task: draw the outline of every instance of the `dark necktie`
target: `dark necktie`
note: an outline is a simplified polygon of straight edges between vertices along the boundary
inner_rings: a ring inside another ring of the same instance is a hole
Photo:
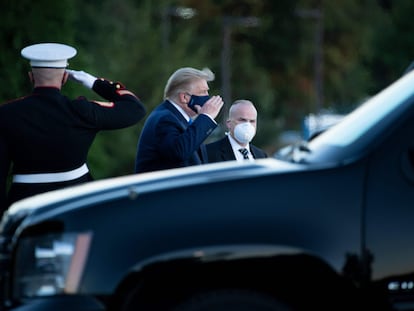
[[[246,148],[242,148],[240,149],[239,150],[239,151],[243,156],[244,159],[249,159],[248,154],[248,150]]]

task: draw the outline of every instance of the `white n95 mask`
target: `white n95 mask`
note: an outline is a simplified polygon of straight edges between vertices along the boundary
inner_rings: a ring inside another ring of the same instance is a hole
[[[247,144],[248,143],[252,140],[255,135],[256,131],[255,127],[248,122],[237,124],[234,130],[234,135],[236,140],[243,144]]]

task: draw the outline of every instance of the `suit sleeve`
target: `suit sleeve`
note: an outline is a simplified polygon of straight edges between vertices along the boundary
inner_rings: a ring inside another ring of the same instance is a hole
[[[88,101],[89,104],[85,103],[78,106],[78,108],[82,110],[81,113],[92,125],[100,129],[119,129],[134,125],[144,118],[146,110],[143,104],[137,96],[132,92],[125,88],[125,86],[118,82],[114,82],[104,79],[97,79],[93,86],[93,90],[99,95],[108,101]],[[77,100],[87,101],[84,97]]]

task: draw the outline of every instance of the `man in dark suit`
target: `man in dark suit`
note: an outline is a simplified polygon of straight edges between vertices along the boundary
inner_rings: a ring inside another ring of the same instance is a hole
[[[206,149],[209,163],[224,161],[236,160],[239,162],[252,161],[259,158],[266,158],[267,154],[261,149],[250,143],[255,135],[256,134],[257,120],[257,110],[251,101],[247,100],[236,100],[231,106],[229,110],[229,116],[226,122],[228,130],[227,136],[219,140],[206,145]]]
[[[203,159],[202,150],[204,140],[210,135],[217,126],[215,119],[223,105],[223,101],[220,95],[209,97],[209,89],[208,82],[214,80],[214,74],[207,68],[200,70],[189,67],[179,69],[172,74],[167,82],[164,92],[164,101],[150,113],[141,132],[137,147],[135,167],[135,172],[140,173],[201,164],[207,161]]]

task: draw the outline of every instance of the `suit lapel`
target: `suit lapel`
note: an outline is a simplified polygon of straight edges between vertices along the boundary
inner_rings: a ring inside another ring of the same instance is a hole
[[[231,144],[228,137],[226,137],[222,140],[221,149],[221,155],[222,159],[220,160],[236,160]]]
[[[188,123],[184,116],[174,107],[174,105],[167,100],[163,103],[165,107],[165,108],[171,112],[177,119],[178,122],[183,130],[184,131],[185,131],[188,125]]]
[[[253,148],[250,144],[250,152],[253,158],[256,159],[256,156]]]

